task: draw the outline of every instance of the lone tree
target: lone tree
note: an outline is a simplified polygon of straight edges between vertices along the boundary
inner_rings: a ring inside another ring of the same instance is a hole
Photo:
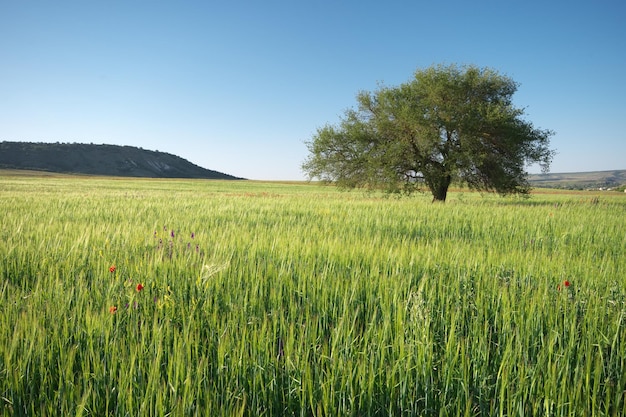
[[[348,109],[338,126],[321,127],[307,144],[310,154],[301,167],[308,177],[337,183],[340,187],[383,187],[392,192],[409,192],[427,187],[433,195],[433,201],[445,201],[451,181],[467,185],[473,189],[508,194],[527,194],[530,189],[525,168],[529,164],[539,164],[544,172],[548,170],[553,154],[549,147],[549,138],[553,132],[536,128],[522,118],[524,111],[513,106],[512,97],[518,86],[513,80],[488,68],[450,65],[430,67],[416,72],[413,79],[397,87],[381,87],[373,93],[364,91],[357,94],[358,110]]]

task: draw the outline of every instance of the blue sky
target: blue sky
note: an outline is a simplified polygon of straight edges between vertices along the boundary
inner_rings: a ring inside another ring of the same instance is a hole
[[[408,81],[416,70],[436,64],[472,64],[497,70],[520,84],[513,102],[526,110],[526,118],[539,128],[555,130],[551,145],[558,150],[550,171],[561,172],[626,169],[626,4],[622,1],[502,1],[254,1],[34,1],[0,0],[0,140],[99,143],[137,146],[176,154],[198,165],[244,178],[272,180],[303,180],[300,167],[307,154],[305,143],[321,125],[336,124],[346,108],[354,107],[357,91],[376,89],[380,82],[390,87]]]

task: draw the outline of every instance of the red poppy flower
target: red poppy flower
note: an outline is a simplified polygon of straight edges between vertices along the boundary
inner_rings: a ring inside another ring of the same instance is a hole
[[[110,273],[114,273],[116,271],[116,267],[115,265],[111,265],[109,269]]]
[[[117,310],[117,307],[116,306],[112,306],[109,308],[109,312],[112,314],[115,314]]]
[[[564,283],[563,283],[565,287],[569,287],[570,286],[570,282],[567,280],[565,280]]]
[[[136,286],[136,290],[139,292],[143,290],[144,288],[144,286],[140,283]]]

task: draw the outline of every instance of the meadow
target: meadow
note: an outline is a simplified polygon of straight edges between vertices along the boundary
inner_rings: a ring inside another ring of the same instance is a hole
[[[347,192],[312,184],[285,184],[244,181],[166,180],[18,176],[0,175],[0,415],[24,416],[619,416],[626,412],[626,196],[614,194],[537,194],[525,199],[453,191],[445,204],[431,204],[428,194],[397,198],[375,193]]]

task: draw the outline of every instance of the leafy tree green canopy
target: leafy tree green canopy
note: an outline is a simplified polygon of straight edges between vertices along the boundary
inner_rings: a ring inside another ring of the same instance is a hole
[[[319,129],[307,143],[310,154],[301,167],[310,179],[334,182],[343,187],[383,187],[390,191],[409,192],[427,187],[436,201],[445,201],[450,184],[455,181],[476,190],[493,191],[502,194],[527,194],[530,189],[525,169],[528,165],[538,164],[546,173],[554,153],[548,148],[551,131],[538,129],[523,119],[524,111],[512,105],[512,97],[518,86],[513,80],[488,68],[450,65],[433,67],[416,71],[412,80],[396,87],[380,87],[374,92],[363,91],[357,94],[358,108],[347,110],[338,126],[327,125]]]

